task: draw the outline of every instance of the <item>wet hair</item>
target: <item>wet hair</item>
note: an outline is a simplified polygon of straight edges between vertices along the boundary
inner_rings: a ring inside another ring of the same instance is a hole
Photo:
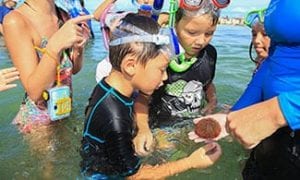
[[[212,19],[212,25],[217,25],[219,18],[219,13],[216,13],[212,11],[209,11],[205,13],[202,15],[206,15],[206,14],[210,15],[210,16]],[[181,20],[183,16],[186,16],[183,9],[182,8],[178,8],[177,12],[176,13],[176,24]],[[200,14],[199,16],[201,16]]]
[[[119,71],[121,70],[120,66],[122,61],[126,56],[126,55],[130,54],[135,56],[138,62],[144,65],[151,59],[152,59],[156,57],[160,54],[159,48],[160,50],[160,46],[153,43],[145,42],[131,42],[133,43],[128,43],[115,46],[110,46],[109,49],[109,58],[112,65],[112,68]],[[137,14],[130,13],[123,18],[122,21],[123,22],[131,24],[141,29],[150,34],[158,34],[159,32],[159,26],[156,21],[149,17],[137,15]],[[117,39],[116,38],[116,37],[112,37],[111,40]],[[119,27],[122,26],[122,22],[119,26]]]

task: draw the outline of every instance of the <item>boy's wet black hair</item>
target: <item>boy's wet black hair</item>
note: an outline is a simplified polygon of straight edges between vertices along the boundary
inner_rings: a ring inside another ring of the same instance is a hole
[[[212,18],[212,23],[213,27],[215,25],[217,25],[219,19],[219,15],[218,15],[212,11],[209,11],[206,13],[202,15],[209,14]],[[183,16],[187,16],[184,14],[184,10],[182,8],[178,8],[178,10],[176,12],[176,24],[181,20]]]
[[[125,57],[126,55],[130,54],[134,55],[141,64],[145,65],[149,59],[152,59],[156,57],[160,54],[159,50],[160,46],[153,44],[155,43],[143,42],[134,42],[132,43],[128,43],[115,46],[110,46],[109,49],[109,58],[113,69],[120,71],[120,66],[122,61]],[[141,29],[150,34],[158,34],[159,32],[159,26],[156,21],[149,17],[137,15],[137,14],[130,13],[123,18],[122,21],[133,25]],[[112,37],[111,40],[114,40],[114,37]]]

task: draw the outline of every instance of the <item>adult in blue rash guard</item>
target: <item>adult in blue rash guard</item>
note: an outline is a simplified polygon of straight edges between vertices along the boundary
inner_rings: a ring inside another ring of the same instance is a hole
[[[111,73],[97,84],[90,99],[87,108],[81,149],[80,153],[82,157],[81,166],[82,174],[93,179],[108,179],[123,178],[130,176],[134,179],[161,179],[192,168],[205,168],[214,164],[221,155],[221,151],[220,146],[216,143],[209,144],[197,149],[189,156],[175,161],[153,166],[149,165],[141,165],[140,160],[134,150],[133,141],[135,127],[134,122],[132,93],[136,90],[148,95],[152,94],[154,90],[163,84],[162,81],[167,78],[166,69],[168,65],[170,56],[169,41],[169,36],[160,32],[158,24],[151,18],[134,14],[127,14],[111,32],[112,34],[109,49],[109,58],[112,65],[112,69]]]
[[[265,28],[268,35],[271,39],[271,46],[269,52],[269,56],[262,64],[237,103],[232,107],[232,111],[228,115],[220,114],[214,115],[215,118],[222,119],[227,118],[227,128],[228,132],[247,148],[254,148],[247,162],[243,172],[243,179],[299,179],[300,175],[300,82],[300,1],[290,0],[271,0],[265,16]]]

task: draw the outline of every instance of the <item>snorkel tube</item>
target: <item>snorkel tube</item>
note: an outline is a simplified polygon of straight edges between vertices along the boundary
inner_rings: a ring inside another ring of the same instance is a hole
[[[113,7],[113,3],[109,3],[111,4],[107,4],[109,5],[106,7],[101,15],[100,20],[100,26],[102,34],[104,46],[106,49],[107,51],[109,48],[109,36],[106,31],[105,29],[106,27],[105,20],[107,16],[107,14],[112,7]]]
[[[184,52],[180,52],[180,43],[179,45],[178,39],[174,30],[176,17],[176,13],[178,9],[178,2],[175,0],[170,0],[169,17],[169,21],[168,25],[171,31],[171,33],[173,48],[174,52],[177,56],[177,57],[170,60],[169,66],[172,71],[180,73],[185,71],[188,69],[196,62],[197,58],[192,58],[188,61],[186,61],[185,57]],[[178,60],[179,58],[179,62]]]
[[[169,66],[173,71],[178,72],[183,72],[190,68],[197,60],[197,58],[195,57],[192,58],[188,61],[186,61],[184,53],[182,53],[178,56],[179,62],[178,61],[174,59],[170,61]]]
[[[152,12],[152,17],[151,15],[152,19],[154,19],[156,21],[157,21],[162,8],[164,3],[164,0],[154,0]]]

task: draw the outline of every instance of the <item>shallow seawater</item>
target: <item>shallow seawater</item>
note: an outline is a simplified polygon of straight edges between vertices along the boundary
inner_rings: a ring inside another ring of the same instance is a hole
[[[73,111],[71,117],[62,121],[56,123],[39,131],[25,136],[19,133],[16,126],[10,123],[18,111],[24,92],[20,82],[18,87],[12,90],[0,93],[0,137],[2,137],[0,144],[0,175],[1,179],[72,179],[81,178],[79,167],[80,158],[78,150],[79,150],[84,118],[84,110],[88,99],[95,84],[95,71],[97,63],[106,56],[106,52],[103,46],[99,26],[95,25],[96,38],[89,43],[85,53],[84,67],[79,74],[74,76],[74,98]],[[248,57],[248,46],[250,38],[250,33],[248,29],[244,27],[226,26],[219,26],[212,42],[216,47],[218,52],[218,58],[215,82],[219,104],[233,104],[241,94],[250,78],[254,66],[250,61]],[[205,169],[188,171],[170,178],[171,179],[211,179],[215,180],[224,179],[242,179],[240,173],[247,157],[247,152],[236,142],[229,138],[219,141],[223,150],[223,154],[220,160],[212,167]],[[175,127],[158,130],[154,130],[158,140],[162,142],[162,148],[157,150],[150,156],[144,159],[145,162],[154,164],[160,162],[170,161],[187,156],[194,150],[203,145],[194,143],[187,138],[187,133],[192,130],[193,126],[190,121]],[[6,50],[2,37],[0,37],[0,68],[8,67],[12,65]]]

